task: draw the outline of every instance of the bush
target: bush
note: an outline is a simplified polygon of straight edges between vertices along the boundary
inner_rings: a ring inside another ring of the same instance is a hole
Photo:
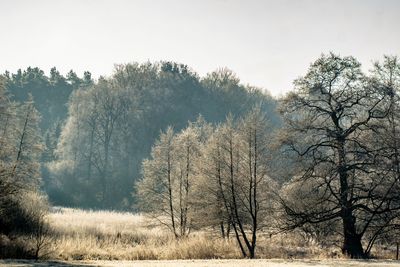
[[[34,192],[27,192],[18,196],[7,199],[7,201],[3,202],[5,208],[0,219],[0,258],[39,258],[41,252],[46,246],[48,232],[49,228],[45,218],[48,211],[47,199],[41,194]]]

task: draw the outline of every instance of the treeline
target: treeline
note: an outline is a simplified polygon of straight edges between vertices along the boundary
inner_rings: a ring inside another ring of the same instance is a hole
[[[244,257],[255,258],[257,237],[260,233],[269,234],[298,229],[313,236],[321,244],[331,239],[334,245],[341,245],[343,253],[353,258],[370,257],[373,246],[378,242],[394,242],[399,228],[400,194],[400,160],[399,115],[400,63],[396,57],[385,57],[382,63],[377,62],[368,75],[362,73],[360,63],[352,57],[342,57],[332,54],[322,56],[311,65],[306,75],[295,80],[295,90],[280,100],[279,110],[284,124],[278,129],[270,126],[270,115],[257,106],[240,118],[227,117],[226,122],[214,126],[205,122],[201,119],[175,134],[172,127],[163,132],[153,146],[150,158],[142,163],[142,177],[135,187],[140,209],[168,227],[177,239],[185,238],[192,230],[206,227],[218,230],[225,239],[231,231]]]
[[[14,74],[7,71],[3,75],[6,80],[6,84],[7,90],[10,94],[13,101],[22,102],[28,100],[29,95],[32,95],[35,107],[39,112],[42,118],[39,124],[43,134],[55,127],[60,127],[67,116],[67,104],[70,96],[73,90],[93,84],[93,81],[90,72],[86,71],[81,79],[72,69],[66,76],[63,76],[54,66],[50,71],[49,75],[46,75],[42,69],[29,67],[25,70],[20,69]]]
[[[279,119],[275,111],[277,101],[257,88],[242,85],[234,73],[226,69],[215,71],[202,78],[184,65],[168,62],[139,64],[135,63],[117,66],[113,75],[108,78],[101,77],[95,82],[86,71],[82,79],[71,70],[66,76],[61,75],[56,68],[52,68],[48,77],[40,68],[31,68],[12,74],[8,72],[1,75],[0,98],[0,139],[1,143],[0,158],[0,257],[39,257],[39,253],[47,243],[45,239],[51,237],[46,219],[48,208],[46,192],[51,205],[59,205],[98,208],[131,209],[136,202],[132,194],[134,183],[140,176],[141,161],[149,156],[152,144],[162,130],[173,124],[178,131],[201,116],[207,121],[217,123],[223,120],[229,114],[236,117],[250,109],[255,103],[259,103],[264,112],[271,114],[272,124],[279,124]]]
[[[229,69],[220,69],[202,78],[185,65],[169,62],[140,64],[135,63],[117,66],[112,76],[108,78],[101,77],[95,82],[87,70],[80,78],[72,69],[65,77],[54,67],[47,76],[42,69],[32,67],[12,73],[5,72],[3,76],[10,101],[25,102],[31,94],[34,105],[41,117],[39,124],[44,145],[40,160],[41,166],[42,188],[47,192],[50,202],[56,205],[98,208],[129,209],[135,202],[131,193],[132,186],[140,175],[141,160],[149,155],[151,146],[161,130],[173,125],[178,130],[186,126],[188,122],[196,119],[201,114],[208,122],[221,122],[229,112],[235,116],[242,114],[260,99],[264,102],[263,109],[272,115],[273,125],[279,124],[279,119],[275,112],[276,102],[273,98],[255,87],[241,85],[238,77]]]
[[[184,65],[167,62],[160,63],[130,64],[117,66],[113,75],[108,78],[100,78],[95,84],[74,91],[68,105],[68,117],[62,128],[58,144],[54,154],[55,160],[47,165],[50,171],[51,181],[46,187],[51,200],[58,205],[98,208],[130,209],[135,202],[132,190],[134,183],[140,176],[141,161],[149,155],[152,145],[160,132],[172,124],[177,131],[186,127],[189,121],[194,121],[200,114],[207,122],[221,122],[230,113],[235,117],[247,111],[256,103],[261,103],[261,109],[270,114],[272,127],[280,122],[275,112],[276,102],[272,97],[255,88],[241,85],[238,78],[230,70],[221,69],[202,78]]]

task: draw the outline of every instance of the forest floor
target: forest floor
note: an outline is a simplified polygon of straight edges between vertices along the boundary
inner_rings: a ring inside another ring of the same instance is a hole
[[[171,267],[175,266],[184,267],[204,267],[208,266],[213,267],[281,267],[332,267],[336,266],[351,267],[359,267],[363,266],[372,267],[391,267],[400,266],[400,261],[380,260],[372,260],[368,261],[360,260],[277,260],[269,259],[243,260],[238,259],[236,260],[162,260],[156,261],[152,260],[134,261],[46,261],[38,262],[26,260],[0,260],[0,266],[24,267],[33,266],[31,267],[64,266],[84,266],[88,267],[93,266],[108,266],[112,267],[117,266],[148,267],[152,266],[159,267]]]

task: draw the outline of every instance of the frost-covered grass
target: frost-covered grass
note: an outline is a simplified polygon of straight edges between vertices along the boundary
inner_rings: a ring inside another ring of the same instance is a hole
[[[395,261],[381,260],[372,260],[368,261],[356,260],[272,260],[264,259],[246,260],[242,259],[226,260],[221,260],[217,259],[215,260],[162,260],[156,261],[152,260],[146,261],[72,261],[68,262],[60,261],[38,262],[25,260],[21,261],[15,260],[10,260],[0,261],[0,266],[16,266],[20,267],[37,266],[47,267],[48,266],[108,266],[112,267],[116,266],[129,267],[154,267],[203,267],[207,266],[212,267],[312,267],[360,267],[364,266],[369,267],[399,267],[400,263]]]
[[[203,259],[218,258],[237,258],[241,256],[234,242],[212,237],[203,232],[193,233],[192,237],[177,242],[167,229],[163,228],[141,215],[137,214],[107,211],[87,211],[75,209],[58,208],[49,215],[49,221],[55,235],[51,248],[51,257],[64,260],[133,260],[156,259],[186,259],[199,258]]]
[[[48,257],[51,259],[68,261],[111,260],[125,261],[138,260],[167,260],[190,259],[240,259],[241,255],[233,235],[230,240],[224,240],[217,235],[215,231],[209,231],[193,232],[190,237],[182,240],[175,240],[169,231],[143,215],[124,212],[102,211],[89,211],[66,208],[54,208],[49,215],[49,220],[53,235],[48,251]],[[338,259],[343,257],[337,247],[327,248],[306,240],[299,235],[293,234],[284,234],[270,237],[269,235],[260,233],[258,238],[257,257],[268,259]],[[220,264],[225,264],[223,260]]]

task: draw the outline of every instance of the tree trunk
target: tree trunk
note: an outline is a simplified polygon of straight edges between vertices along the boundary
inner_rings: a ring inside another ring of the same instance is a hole
[[[91,130],[90,140],[89,153],[88,161],[87,178],[88,183],[91,179],[92,169],[92,162],[93,154],[94,142],[95,126],[93,126]]]
[[[246,250],[245,249],[241,241],[239,233],[235,223],[233,221],[232,225],[235,233],[236,238],[240,248],[242,254],[245,259],[247,256]]]
[[[249,250],[249,252],[250,256],[249,254],[250,259],[254,259],[255,257],[255,247],[252,246],[248,248]]]
[[[227,227],[226,234],[227,239],[229,240],[230,236],[231,227],[231,223],[230,218],[227,223]]]
[[[13,180],[16,174],[16,170],[19,163],[20,158],[22,154],[23,146],[25,138],[26,131],[29,119],[30,112],[30,108],[27,112],[27,114],[24,121],[24,125],[23,127],[22,134],[19,140],[19,146],[17,155],[11,176]]]
[[[357,234],[356,231],[355,224],[355,220],[351,213],[347,212],[343,218],[343,222],[344,240],[342,249],[342,253],[347,255],[351,257],[352,258],[366,258],[366,256],[363,250],[361,242],[361,235]]]
[[[110,153],[109,153],[112,135],[112,129],[114,128],[109,129],[108,127],[109,123],[107,123],[107,127],[105,132],[104,151],[104,159],[103,174],[103,178],[102,183],[103,181],[102,189],[103,197],[102,202],[103,208],[106,208],[109,203],[109,193],[108,182],[110,177],[108,175],[109,167]]]
[[[170,216],[172,227],[173,232],[176,239],[178,239],[178,235],[176,231],[175,220],[173,205],[172,183],[171,178],[171,164],[170,151],[168,151],[167,160],[167,169],[168,195],[169,206],[170,212]]]
[[[357,234],[356,225],[356,220],[351,209],[352,205],[351,201],[349,199],[351,188],[348,183],[348,177],[346,157],[345,148],[345,139],[342,135],[338,137],[338,152],[339,158],[338,167],[338,171],[340,182],[340,193],[341,215],[343,227],[344,236],[344,240],[342,248],[342,253],[347,255],[353,258],[364,258],[366,257],[362,247],[361,240],[362,235]]]
[[[222,220],[220,223],[221,235],[224,240],[226,236],[225,234],[224,223]]]

